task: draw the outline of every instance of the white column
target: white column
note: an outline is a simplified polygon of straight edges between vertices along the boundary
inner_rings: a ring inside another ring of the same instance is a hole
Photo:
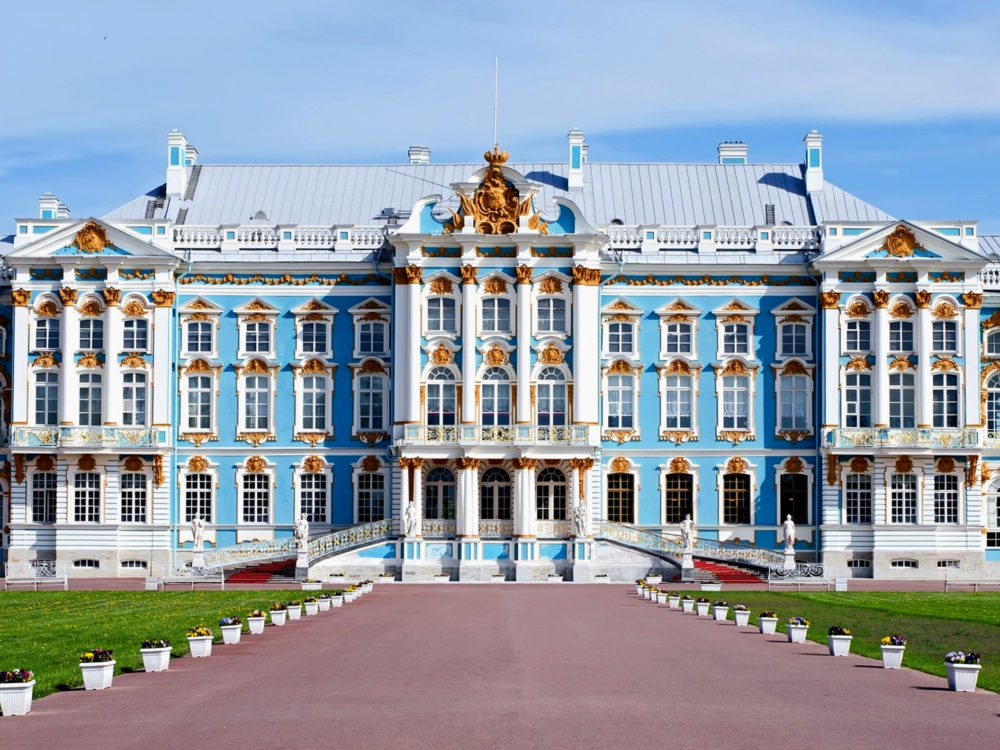
[[[413,499],[417,522],[416,536],[422,536],[422,517],[423,507],[422,484],[422,471],[423,459],[419,458],[411,458],[412,472],[412,479],[410,491],[410,495]]]
[[[962,296],[966,306],[964,310],[965,401],[965,408],[964,425],[976,425],[981,423],[980,345],[979,341],[980,327],[980,309],[982,294],[968,293]]]
[[[421,268],[412,266],[407,269],[410,273],[408,304],[408,314],[409,344],[406,355],[406,366],[408,370],[408,378],[406,386],[408,409],[404,418],[408,423],[418,423],[423,419],[420,412],[419,389],[421,326],[421,288],[419,280]]]
[[[599,322],[599,294],[600,270],[574,265],[573,272],[573,375],[575,386],[573,398],[573,421],[577,424],[598,425],[599,382],[598,337],[593,329]]]
[[[173,400],[170,396],[172,384],[171,372],[172,354],[172,337],[173,327],[171,323],[172,306],[174,296],[172,292],[165,294],[153,309],[153,324],[152,373],[150,395],[152,402],[152,426],[171,425],[171,405]],[[116,390],[111,392],[115,395],[116,400],[120,400],[121,385],[115,384]]]
[[[824,354],[823,359],[823,390],[824,406],[823,427],[833,427],[839,425],[841,421],[839,412],[840,408],[839,389],[839,363],[840,341],[839,320],[840,312],[838,304],[839,298],[839,293],[836,299],[830,299],[831,306],[827,307],[824,299],[823,316]]]
[[[519,458],[514,460],[514,486],[515,494],[513,528],[514,535],[532,537],[537,536],[537,520],[535,486],[535,469],[537,465],[537,459]]]
[[[104,401],[104,424],[117,427],[121,422],[121,380],[118,356],[122,345],[122,313],[118,303],[117,290],[108,289],[105,294],[107,302],[105,341],[105,377],[107,392]],[[169,389],[170,376],[168,372],[167,383],[163,388],[166,393]]]
[[[569,513],[571,521],[578,504],[582,503],[585,509],[586,527],[586,536],[592,536],[591,522],[593,517],[593,512],[589,482],[589,472],[594,464],[593,459],[587,458],[572,459],[568,462],[571,468],[570,505]],[[574,525],[572,533],[576,535]]]
[[[60,397],[60,423],[64,425],[76,424],[78,420],[77,409],[77,399],[79,391],[76,375],[75,354],[79,336],[77,311],[75,307],[75,291],[73,297],[67,301],[68,297],[63,294],[63,308],[61,328],[61,349],[62,357],[60,381],[61,392]],[[107,390],[103,398],[108,399]]]
[[[399,283],[397,273],[397,282],[394,288],[396,317],[393,323],[393,356],[395,361],[393,371],[393,411],[395,423],[400,424],[406,420],[409,412],[406,401],[408,393],[408,383],[411,378],[417,377],[418,373],[410,373],[406,365],[408,361],[408,350],[411,345],[411,331],[409,322],[406,318],[409,308],[409,297],[412,286],[405,283]]]
[[[885,303],[881,305],[876,297],[874,350],[875,354],[875,386],[873,396],[873,401],[875,405],[875,414],[874,425],[887,427],[889,423],[889,373],[888,369],[889,325],[887,305],[888,293],[882,292],[885,296]]]
[[[531,316],[530,312],[531,268],[525,265],[517,266],[517,362],[517,394],[516,405],[517,423],[522,424],[531,424],[535,417],[531,414],[530,399],[531,349]]]
[[[917,427],[930,427],[933,419],[932,404],[931,355],[932,347],[932,335],[931,312],[929,306],[930,292],[926,293],[928,304],[920,305],[919,299],[921,295],[918,290],[917,331]]]
[[[29,414],[33,414],[31,403],[33,396],[33,384],[28,382],[28,365],[29,339],[30,333],[28,325],[29,317],[29,311],[26,300],[24,305],[18,305],[13,308],[13,327],[10,332],[13,339],[12,356],[12,378],[11,382],[12,404],[12,412],[11,419],[13,424],[28,424]]]
[[[410,487],[409,472],[410,458],[400,457],[398,461],[400,469],[400,485],[398,527],[398,533],[401,535],[406,535],[406,510],[410,496]]]
[[[477,268],[467,265],[462,267],[462,325],[461,329],[462,345],[462,384],[461,423],[466,424],[476,424],[478,420],[475,401],[476,347],[476,276]]]
[[[479,512],[478,497],[478,475],[479,459],[461,458],[457,460],[458,470],[457,494],[456,503],[456,535],[460,537],[478,537]]]

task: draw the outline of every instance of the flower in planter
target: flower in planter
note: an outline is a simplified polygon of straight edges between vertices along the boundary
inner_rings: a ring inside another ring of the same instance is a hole
[[[255,609],[250,612],[247,615],[248,618],[257,618],[266,617],[266,613],[259,609]]]
[[[881,645],[888,646],[906,646],[906,638],[898,635],[890,635],[882,638],[881,641]]]
[[[852,636],[851,630],[840,626],[831,626],[828,630],[828,635],[835,636]]]
[[[675,592],[670,592],[669,595],[671,597],[678,597],[680,596],[679,592],[673,591]]]
[[[150,639],[142,641],[140,649],[152,649],[169,648],[171,645],[168,639]]]
[[[235,616],[230,617],[226,617],[220,618],[219,623],[220,626],[225,626],[242,625],[242,620],[239,616]]]
[[[321,583],[321,581],[316,579],[313,579],[309,578],[302,582],[309,584]]]
[[[188,638],[201,637],[208,637],[212,636],[212,630],[203,625],[188,628],[187,635]]]
[[[980,664],[980,653],[974,652],[950,651],[945,656],[945,662],[952,664]]]
[[[787,625],[794,626],[800,626],[809,627],[810,624],[808,620],[802,617],[792,617],[787,620]]]
[[[301,606],[301,601],[297,600],[291,600],[287,602],[287,606],[291,607],[292,606]]]
[[[323,600],[332,598],[330,597],[332,596],[328,593],[321,593],[318,597],[318,599]]]
[[[307,596],[309,597],[305,597],[304,602],[309,603],[313,603],[318,601],[317,597],[311,596]]]
[[[284,603],[278,602],[274,602],[269,607],[270,611],[282,611],[287,609],[287,607]]]
[[[94,648],[88,650],[80,655],[80,663],[101,663],[113,661],[113,649]]]
[[[698,597],[697,600],[698,603],[709,603],[709,599],[705,597]]]
[[[733,606],[734,611],[748,611],[748,609],[747,605],[740,603],[738,603],[734,605]]]
[[[693,597],[689,595],[685,595],[682,597],[680,597],[684,600],[692,600],[693,598]]]
[[[713,606],[716,607],[729,607],[728,602],[727,602],[723,600],[717,600],[713,602]]]
[[[759,613],[758,617],[769,618],[777,618],[777,614],[775,611],[765,610]]]
[[[23,669],[15,669],[13,670],[0,670],[0,684],[9,684],[26,683],[34,679],[34,675],[31,671]]]

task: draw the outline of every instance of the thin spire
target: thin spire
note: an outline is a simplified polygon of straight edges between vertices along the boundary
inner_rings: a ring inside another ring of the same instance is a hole
[[[493,138],[495,147],[498,146],[497,126],[498,120],[498,54],[495,57],[495,70],[494,93],[493,120]]]

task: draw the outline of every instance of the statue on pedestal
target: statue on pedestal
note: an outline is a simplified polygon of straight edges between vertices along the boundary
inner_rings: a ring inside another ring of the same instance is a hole
[[[573,516],[573,524],[574,536],[579,537],[587,537],[587,511],[584,502],[580,502],[575,505]]]
[[[791,515],[788,513],[783,525],[783,538],[786,552],[792,551],[796,540],[796,527]]]
[[[196,551],[202,551],[204,547],[204,540],[205,522],[199,515],[195,515],[191,521],[191,529],[193,540],[193,549]]]
[[[309,533],[309,523],[303,514],[294,523],[293,537],[295,542],[296,549],[300,552],[306,551],[308,547]]]
[[[695,527],[690,514],[686,514],[684,519],[680,524],[680,530],[682,543],[684,551],[692,551],[693,547],[694,531]]]
[[[418,531],[418,521],[416,507],[413,500],[408,501],[404,514],[405,533],[407,537],[412,537],[417,535]]]

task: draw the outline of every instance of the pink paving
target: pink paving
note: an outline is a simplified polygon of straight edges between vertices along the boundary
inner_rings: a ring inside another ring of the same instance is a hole
[[[890,671],[860,657],[832,658],[820,644],[788,644],[783,636],[767,636],[637,600],[630,585],[402,585],[382,586],[356,604],[243,638],[240,646],[215,645],[211,659],[177,659],[167,673],[119,675],[109,692],[64,692],[36,701],[30,716],[0,718],[0,748],[162,749],[223,747],[508,748],[777,748],[996,748],[1000,734],[1000,696],[993,693],[958,694],[946,692],[944,679],[908,670]]]

